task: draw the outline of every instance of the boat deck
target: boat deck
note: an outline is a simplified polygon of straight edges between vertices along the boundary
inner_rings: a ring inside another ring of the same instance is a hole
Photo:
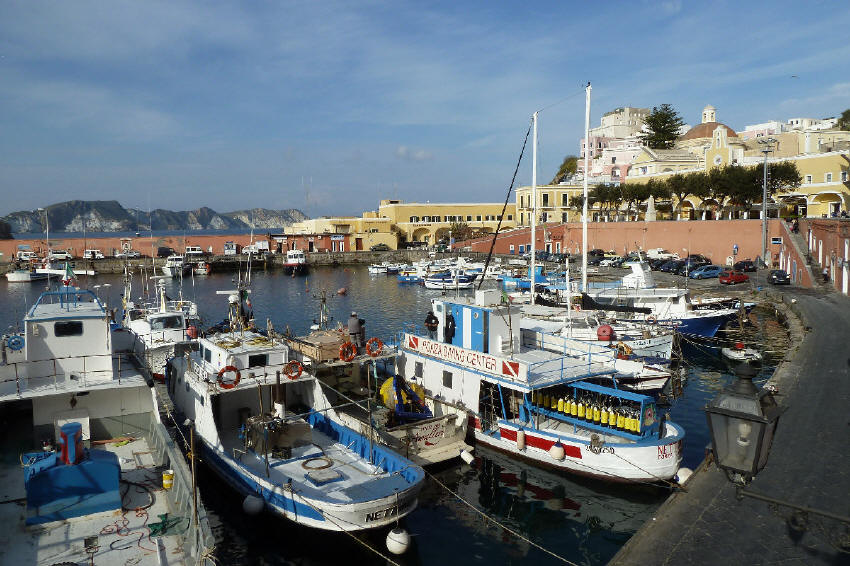
[[[608,360],[600,355],[598,361],[593,361],[589,355],[586,359],[570,357],[563,354],[535,348],[522,348],[512,359],[528,365],[528,386],[531,390],[601,375],[609,375],[615,373]]]
[[[310,434],[300,445],[292,447],[291,458],[281,459],[268,454],[268,477],[266,473],[266,462],[262,454],[247,452],[238,460],[259,478],[264,478],[276,485],[286,485],[291,479],[295,489],[305,498],[336,504],[347,504],[388,497],[397,491],[402,492],[412,487],[400,473],[388,473],[378,466],[371,464],[347,447],[335,441],[317,429],[310,428]],[[227,453],[232,454],[234,448],[241,451],[242,445],[235,431],[223,442]]]
[[[98,549],[94,555],[94,564],[134,564],[143,566],[182,562],[182,534],[186,529],[191,518],[175,515],[172,507],[162,488],[162,468],[154,465],[154,457],[150,446],[144,437],[119,446],[109,444],[97,446],[92,450],[107,450],[118,455],[121,468],[121,490],[124,509],[104,512],[82,517],[27,527],[25,521],[27,510],[23,471],[16,454],[6,454],[0,462],[0,522],[4,527],[0,532],[0,564],[22,564],[89,563],[90,559],[85,549],[85,538],[96,536]],[[150,536],[166,513],[169,526],[174,521],[164,536]]]

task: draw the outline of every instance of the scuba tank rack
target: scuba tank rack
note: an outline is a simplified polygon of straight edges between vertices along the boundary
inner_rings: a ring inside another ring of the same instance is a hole
[[[658,432],[659,424],[655,402],[652,397],[585,382],[575,382],[563,387],[532,391],[524,396],[523,411],[527,420],[531,420],[534,414],[569,423],[582,428],[631,439],[635,439],[647,437]]]

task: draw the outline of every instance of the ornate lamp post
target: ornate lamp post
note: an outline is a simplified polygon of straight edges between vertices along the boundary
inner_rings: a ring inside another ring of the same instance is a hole
[[[763,181],[762,218],[762,245],[761,254],[762,262],[765,267],[768,265],[767,248],[767,185],[768,174],[767,163],[768,153],[773,150],[772,144],[777,142],[776,138],[769,137],[765,139],[757,139],[758,143],[765,145],[764,149],[760,150],[764,153]]]

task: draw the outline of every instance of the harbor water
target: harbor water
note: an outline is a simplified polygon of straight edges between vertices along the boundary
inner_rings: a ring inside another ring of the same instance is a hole
[[[430,470],[416,510],[401,523],[414,536],[410,549],[402,556],[389,555],[385,545],[386,529],[356,536],[310,530],[270,515],[248,516],[242,512],[242,500],[201,464],[198,473],[199,488],[216,536],[216,555],[220,564],[339,564],[341,560],[359,564],[388,564],[387,558],[399,564],[564,564],[599,565],[607,562],[670,494],[667,489],[644,485],[613,485],[556,474],[479,447],[472,466],[456,461]],[[432,298],[442,295],[418,285],[398,285],[394,275],[369,275],[365,266],[315,268],[305,277],[289,277],[279,271],[253,272],[250,288],[255,318],[261,328],[270,321],[276,330],[305,334],[318,316],[320,293],[326,292],[332,325],[343,323],[353,311],[366,321],[366,336],[388,340],[401,331],[421,328]],[[669,418],[686,428],[683,465],[693,469],[703,460],[709,437],[702,406],[734,378],[730,367],[721,359],[718,345],[683,341],[677,380],[667,395]],[[763,351],[766,358],[754,382],[764,383],[788,347],[786,332],[769,308],[756,307],[750,315],[753,323],[729,335],[727,342],[740,338]],[[214,324],[227,317],[226,297],[215,292],[235,288],[234,273],[183,279],[182,296],[197,302],[205,326]],[[18,328],[24,315],[45,288],[44,282],[8,284],[4,278],[0,284],[0,326],[4,330]],[[109,308],[120,308],[123,285],[121,276],[80,277],[79,285],[94,290]],[[144,293],[142,274],[137,273],[133,279],[133,299]],[[178,280],[167,283],[167,294],[174,299],[182,292]]]

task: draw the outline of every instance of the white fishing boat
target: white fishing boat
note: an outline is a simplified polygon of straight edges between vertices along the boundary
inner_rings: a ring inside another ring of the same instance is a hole
[[[732,347],[725,347],[721,348],[721,354],[726,358],[733,361],[738,362],[756,364],[762,362],[762,357],[761,353],[754,349],[746,347],[744,343],[740,342],[736,342]]]
[[[211,274],[211,264],[205,260],[198,260],[191,263],[191,267],[193,275],[198,276],[205,276]]]
[[[144,355],[149,367],[157,379],[164,379],[166,360],[175,355],[175,347],[188,343],[197,338],[199,326],[197,306],[191,301],[181,299],[171,300],[166,296],[165,277],[151,277],[155,284],[156,294],[155,301],[149,302],[132,300],[132,290],[129,272],[125,271],[125,283],[123,311],[123,325],[134,333],[145,346]]]
[[[301,363],[290,358],[290,351],[284,341],[243,328],[241,289],[229,293],[231,331],[199,338],[199,349],[169,363],[174,405],[192,421],[209,467],[246,499],[245,506],[267,509],[303,526],[332,531],[356,531],[394,524],[415,508],[425,473],[419,466],[374,441],[371,435],[364,435],[345,426],[315,376],[305,371]]]
[[[454,273],[450,271],[430,275],[424,279],[424,285],[426,289],[439,290],[471,289],[474,285],[475,280],[475,276],[470,276],[459,273]]]
[[[283,266],[284,273],[288,275],[299,275],[306,274],[308,270],[308,265],[304,251],[300,249],[294,249],[290,250],[287,250],[285,260]]]
[[[406,380],[423,385],[427,394],[467,408],[470,413],[475,441],[526,459],[564,471],[619,482],[661,482],[670,480],[675,476],[682,458],[683,428],[658,416],[653,398],[619,388],[613,379],[619,371],[611,363],[627,363],[631,361],[612,359],[610,350],[590,353],[581,357],[567,355],[557,348],[569,346],[557,343],[566,339],[521,330],[521,314],[518,307],[501,303],[500,292],[490,290],[477,292],[474,300],[432,301],[433,311],[439,320],[438,341],[407,332],[401,338],[399,372]],[[591,378],[609,384],[590,383]],[[456,332],[446,332],[454,323]]]
[[[367,269],[369,274],[375,275],[380,274],[388,274],[388,268],[389,264],[385,262],[380,264],[370,264]]]
[[[24,268],[11,270],[4,275],[9,283],[44,281],[48,279],[52,275],[49,273],[40,273],[34,268]]]
[[[167,257],[165,263],[161,268],[164,275],[168,277],[180,277],[188,275],[191,265],[184,261],[184,255],[174,254]]]
[[[457,458],[464,452],[471,453],[473,448],[465,443],[468,423],[466,409],[426,395],[420,386],[413,386],[394,372],[394,366],[397,350],[375,338],[368,341],[366,351],[358,355],[339,330],[316,329],[306,336],[287,339],[292,356],[303,364],[306,370],[318,378],[330,403],[334,406],[342,423],[366,436],[372,435],[376,443],[386,446],[421,466],[429,465]]]
[[[42,294],[24,318],[24,332],[3,336],[0,369],[0,407],[5,429],[0,445],[4,454],[15,456],[0,459],[0,543],[3,564],[122,564],[159,565],[165,556],[170,564],[205,564],[214,544],[203,507],[193,489],[194,483],[184,459],[160,421],[155,388],[141,358],[139,346],[127,330],[111,325],[107,310],[92,292],[70,287]]]

